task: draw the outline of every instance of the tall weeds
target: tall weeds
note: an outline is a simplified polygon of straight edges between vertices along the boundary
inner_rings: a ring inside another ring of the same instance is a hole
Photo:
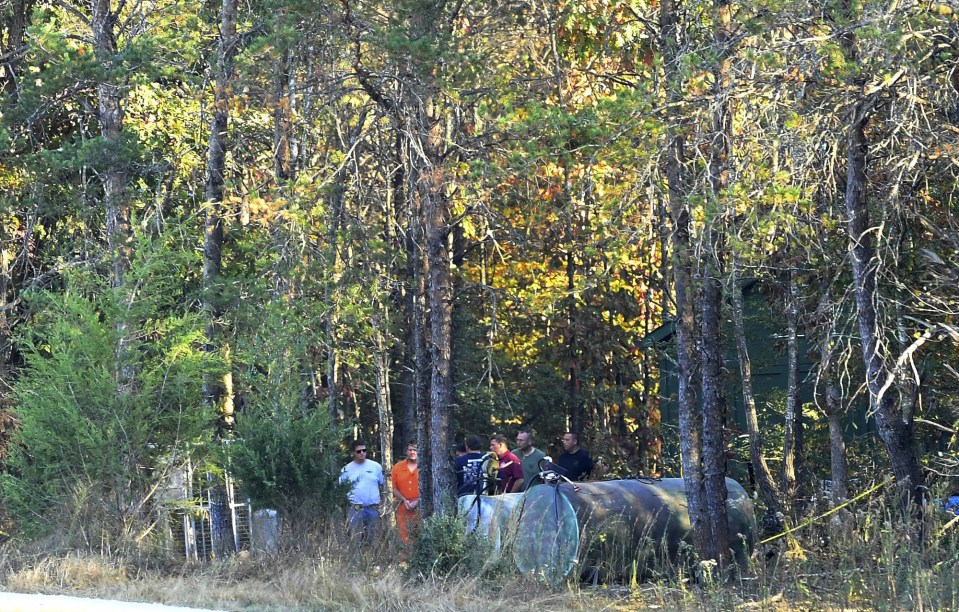
[[[595,587],[576,581],[551,586],[525,577],[512,570],[510,549],[494,550],[480,542],[461,537],[454,523],[439,523],[424,530],[425,547],[409,551],[389,532],[373,545],[361,546],[347,538],[340,518],[328,518],[296,531],[285,531],[277,554],[235,558],[196,564],[144,554],[88,554],[53,548],[42,550],[9,544],[0,550],[0,583],[5,590],[59,593],[239,610],[487,610],[497,608],[551,610],[625,610],[651,606],[674,610],[731,609],[959,609],[959,527],[948,523],[950,516],[930,511],[924,540],[896,523],[896,503],[875,502],[845,516],[844,521],[815,523],[796,534],[801,550],[759,548],[741,575],[731,584],[697,585],[682,568],[655,582],[632,578]]]

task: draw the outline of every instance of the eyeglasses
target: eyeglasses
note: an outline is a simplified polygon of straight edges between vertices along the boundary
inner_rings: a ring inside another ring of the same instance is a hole
[[[354,453],[366,453],[367,451],[367,449],[363,448],[365,449],[355,449]]]

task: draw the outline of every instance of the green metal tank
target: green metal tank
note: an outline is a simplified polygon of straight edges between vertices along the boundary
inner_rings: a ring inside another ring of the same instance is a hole
[[[518,569],[525,574],[536,574],[553,581],[572,575],[583,574],[596,570],[603,579],[627,578],[635,575],[641,578],[654,571],[665,572],[681,560],[684,549],[691,550],[692,536],[684,484],[681,478],[615,480],[572,484],[565,481],[530,488],[515,511],[516,531],[513,554]],[[740,484],[727,478],[728,497],[727,508],[731,544],[737,561],[745,563],[755,542],[755,519],[752,501]]]

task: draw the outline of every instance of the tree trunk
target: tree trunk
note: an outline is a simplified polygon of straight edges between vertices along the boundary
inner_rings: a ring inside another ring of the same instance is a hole
[[[10,263],[10,258],[0,255],[0,375],[6,380],[8,375],[7,367],[11,365],[10,360],[14,343],[11,341],[14,315],[7,313],[13,310],[13,298],[16,294],[12,277],[12,267]],[[5,236],[0,242],[0,253],[7,249],[7,241]],[[0,455],[4,448],[0,445]]]
[[[703,460],[707,505],[715,549],[722,567],[726,567],[731,560],[726,519],[726,500],[728,495],[725,482],[726,467],[725,454],[725,418],[726,406],[722,370],[724,353],[720,329],[722,322],[721,310],[722,294],[720,281],[715,275],[719,271],[708,264],[701,301],[702,305],[702,319],[700,351],[703,406]]]
[[[283,51],[278,59],[274,61],[274,93],[274,146],[273,153],[275,178],[278,183],[294,179],[294,170],[291,152],[292,115],[294,102],[294,95],[291,85],[291,54],[287,51]]]
[[[829,429],[831,481],[831,502],[834,507],[843,504],[849,498],[848,485],[848,469],[847,456],[844,438],[844,429],[842,403],[838,388],[833,384],[828,383],[825,392],[826,407]]]
[[[388,199],[392,204],[391,222],[397,229],[406,226],[406,231],[397,232],[390,242],[406,250],[405,270],[394,270],[395,276],[399,278],[398,285],[405,289],[391,292],[393,308],[403,313],[403,337],[396,348],[396,360],[400,365],[398,389],[393,392],[394,404],[394,418],[398,418],[394,435],[398,444],[405,446],[407,442],[416,441],[415,384],[415,366],[413,334],[414,293],[412,284],[415,276],[412,266],[417,259],[409,224],[412,212],[409,203],[409,192],[406,185],[407,169],[404,159],[402,134],[394,133],[393,153],[389,158],[389,167],[386,173],[390,178],[388,189]]]
[[[129,211],[126,200],[127,173],[121,160],[117,157],[111,157],[103,174],[104,199],[108,245],[112,260],[112,279],[114,287],[120,287],[129,265],[130,232]],[[98,86],[98,114],[102,138],[116,147],[116,151],[121,150],[120,141],[123,129],[122,89],[114,82],[100,82]],[[95,52],[100,65],[112,66],[117,51],[115,30],[116,15],[112,10],[112,0],[95,0],[92,24]]]
[[[236,0],[222,0],[220,19],[220,40],[217,49],[217,62],[216,81],[213,92],[213,108],[210,123],[210,136],[207,155],[206,182],[204,193],[206,200],[206,214],[203,239],[203,268],[204,308],[209,318],[206,331],[207,339],[206,350],[210,355],[222,350],[225,361],[229,362],[229,348],[220,346],[220,318],[223,313],[219,286],[222,266],[223,234],[223,206],[224,176],[226,172],[227,130],[229,119],[229,88],[233,75],[233,55],[236,42]],[[232,374],[227,368],[220,381],[208,373],[203,382],[203,397],[209,412],[218,411],[215,436],[224,437],[232,430],[234,414],[232,388]],[[219,529],[213,543],[215,555],[221,558],[236,551],[232,528]]]
[[[409,218],[410,226],[408,233],[410,237],[408,257],[412,281],[411,294],[411,310],[413,361],[413,400],[418,448],[418,457],[421,512],[422,516],[431,516],[434,511],[433,499],[434,483],[432,467],[431,411],[430,374],[430,355],[426,341],[426,332],[428,328],[426,300],[426,281],[429,271],[428,261],[424,251],[424,216],[422,202],[418,189],[418,178],[413,169],[411,143],[405,140],[403,159],[408,183],[407,194],[410,209]]]
[[[400,383],[401,393],[401,407],[399,411],[400,421],[399,426],[402,444],[405,441],[418,440],[416,402],[416,361],[413,319],[415,309],[413,303],[413,283],[411,277],[405,296],[405,305],[404,345],[403,364]]]
[[[389,318],[386,304],[379,304],[374,306],[382,309],[380,313],[374,314],[372,319],[373,333],[374,380],[382,463],[384,469],[390,469],[394,462],[392,453],[393,427],[392,405],[390,390],[390,360],[386,332],[386,325]],[[385,502],[386,507],[392,507],[393,498],[392,487],[386,487]]]
[[[796,469],[796,439],[798,434],[796,430],[798,402],[798,289],[795,278],[795,272],[790,270],[788,284],[788,293],[786,305],[787,321],[787,386],[784,421],[783,472],[784,487],[787,497],[791,502],[795,499],[797,486]]]
[[[824,329],[819,340],[820,363],[815,392],[818,406],[827,415],[830,447],[831,487],[831,499],[833,506],[838,506],[848,500],[848,466],[844,435],[845,424],[841,390],[837,381],[837,365],[833,362],[838,352],[834,344],[834,332],[838,316],[834,308],[830,287],[831,279],[827,278],[821,282],[819,311],[824,322]]]
[[[575,268],[574,256],[571,250],[566,253],[567,293],[568,306],[567,306],[566,337],[568,366],[568,395],[570,404],[569,409],[569,429],[579,437],[583,435],[584,417],[579,392],[580,381],[578,376],[579,364],[576,331]],[[568,247],[572,250],[572,243]]]
[[[855,299],[866,374],[866,381],[870,397],[870,410],[876,421],[878,433],[886,449],[895,478],[903,495],[905,511],[910,502],[921,508],[924,498],[924,481],[915,448],[912,420],[905,422],[894,393],[884,392],[883,385],[887,378],[894,377],[896,373],[880,351],[880,338],[882,331],[878,326],[877,302],[879,297],[877,282],[877,268],[866,199],[866,156],[868,145],[865,135],[867,112],[864,102],[858,102],[853,111],[853,120],[847,131],[847,179],[845,201],[847,214]]]
[[[24,41],[26,30],[29,23],[35,0],[13,0],[8,19],[0,24],[0,42],[6,39],[6,44],[0,47],[0,76],[0,91],[10,95],[12,101],[16,101],[18,97],[17,78],[19,74],[19,64],[22,57],[25,52]]]
[[[450,208],[445,193],[445,176],[442,154],[445,145],[443,124],[434,100],[430,99],[418,115],[418,131],[425,158],[420,159],[417,186],[424,209],[429,284],[427,293],[429,308],[431,374],[430,387],[430,433],[432,490],[432,513],[444,514],[450,509],[455,480],[452,465],[452,438],[450,417],[453,399],[451,360],[452,336],[452,276],[450,251],[448,241],[450,230]]]
[[[828,288],[823,293],[822,302],[825,306],[826,316],[830,318],[824,337],[820,339],[819,353],[820,357],[818,382],[824,387],[820,395],[822,402],[822,408],[829,421],[829,456],[830,478],[832,482],[831,493],[833,507],[837,506],[849,499],[849,467],[846,457],[846,442],[843,434],[845,427],[843,420],[844,412],[842,405],[842,395],[836,383],[836,377],[833,359],[836,352],[832,346],[833,318],[831,300]]]
[[[101,175],[102,179],[107,243],[111,264],[111,286],[117,290],[123,287],[125,274],[130,268],[132,235],[126,189],[128,179],[126,165],[122,158],[123,108],[123,88],[112,80],[114,76],[106,76],[106,80],[97,84],[98,102],[98,116],[106,163]],[[112,0],[95,0],[91,24],[94,42],[94,52],[100,66],[109,67],[115,63],[118,50],[115,28],[117,16],[112,7]],[[118,395],[128,392],[133,384],[134,378],[133,356],[129,344],[129,324],[124,313],[117,321],[116,370],[115,375],[116,391]],[[117,299],[126,304],[133,299],[131,295],[118,295]]]
[[[339,362],[338,339],[335,332],[336,326],[336,314],[332,304],[334,299],[332,283],[327,283],[324,289],[324,300],[328,307],[323,317],[323,324],[326,346],[326,355],[325,374],[327,390],[327,407],[332,423],[342,422],[346,415],[340,405],[339,388]],[[328,271],[336,271],[342,264],[340,258],[339,232],[343,219],[343,211],[347,188],[348,171],[347,164],[343,164],[337,170],[333,178],[327,202],[328,213],[327,224],[326,266]],[[346,156],[355,155],[356,144],[362,134],[366,116],[365,112],[360,115],[353,127],[337,125],[337,133],[340,137],[340,147]]]
[[[921,388],[921,373],[905,367],[900,367],[897,373],[901,374],[898,378],[896,387],[900,398],[902,418],[903,422],[912,422],[914,417],[916,408],[919,402],[919,396]],[[907,350],[911,342],[906,326],[905,315],[903,311],[903,306],[909,299],[908,294],[900,289],[899,298],[895,302],[897,334],[898,345],[900,353]]]
[[[575,249],[577,249],[574,228],[574,220],[575,214],[571,191],[572,187],[568,163],[562,162],[563,168],[562,194],[565,218],[565,238],[566,245],[565,262],[567,282],[566,326],[565,333],[567,368],[567,395],[569,403],[568,428],[579,437],[583,436],[584,422],[584,413],[580,393],[580,362],[577,335],[577,315],[575,291],[576,271]],[[550,3],[544,4],[549,31],[551,56],[553,69],[552,76],[557,104],[562,108],[565,104],[564,79],[565,70],[560,50],[559,31],[561,27],[557,7]]]
[[[725,481],[726,469],[726,403],[723,372],[724,350],[722,339],[722,272],[725,237],[724,221],[722,217],[710,219],[707,211],[706,247],[701,308],[701,372],[703,403],[703,458],[707,504],[717,560],[721,569],[731,564],[726,506],[728,494]],[[731,85],[729,61],[730,11],[728,0],[714,0],[714,43],[716,58],[713,68],[714,79],[712,127],[710,153],[708,168],[711,195],[716,204],[722,203],[729,180],[729,156],[731,148],[731,113],[729,96]]]
[[[738,260],[734,259],[732,263],[731,288],[734,328],[739,358],[743,397],[749,438],[749,450],[750,462],[765,508],[765,512],[760,523],[761,533],[766,537],[782,533],[785,529],[785,514],[780,493],[765,459],[763,448],[763,437],[759,427],[754,393],[752,384],[751,363],[746,342],[744,320],[742,291],[740,287],[738,269]]]
[[[414,232],[419,223],[411,197],[411,190],[408,184],[409,176],[402,133],[395,136],[395,160],[396,167],[392,175],[391,187],[397,210],[397,227],[403,227],[404,220],[399,217],[405,216],[406,230],[403,234],[403,244],[406,252],[405,289],[398,296],[397,307],[403,309],[405,322],[404,329],[402,369],[400,382],[402,391],[400,418],[401,444],[414,440],[420,440],[417,424],[417,394],[416,390],[417,376],[416,332],[422,329],[414,323],[418,314],[416,281],[420,278],[417,270],[420,259],[417,245],[414,240]],[[418,451],[418,463],[428,463],[422,459],[429,456]]]
[[[874,415],[879,436],[885,446],[896,481],[902,495],[904,513],[911,514],[909,503],[920,509],[925,498],[923,477],[914,444],[913,422],[905,419],[894,394],[884,392],[885,381],[895,379],[897,373],[881,347],[884,341],[878,314],[880,295],[877,282],[878,256],[873,246],[873,233],[868,212],[866,163],[868,148],[865,128],[872,110],[872,101],[862,93],[868,76],[860,72],[852,72],[846,83],[857,97],[849,109],[849,121],[846,131],[847,157],[845,203],[854,295],[868,390],[870,398],[870,413]],[[846,28],[839,34],[839,44],[848,66],[858,66],[858,40],[854,29]],[[858,17],[853,0],[844,0],[837,8],[844,23],[854,23]]]
[[[206,351],[210,354],[222,352],[227,368],[219,380],[209,373],[203,381],[203,395],[209,412],[218,411],[215,436],[222,439],[234,429],[234,408],[232,390],[232,374],[229,369],[229,347],[221,346],[220,320],[223,313],[220,279],[222,268],[222,250],[224,237],[223,208],[229,112],[229,89],[233,75],[233,57],[236,41],[237,0],[222,0],[221,9],[220,36],[208,150],[207,170],[205,187],[206,209],[203,256],[204,308],[210,318],[206,329],[207,339]],[[215,554],[221,558],[235,551],[231,529],[222,529],[214,542]]]
[[[414,289],[415,295],[413,336],[414,340],[414,392],[418,448],[418,460],[420,480],[420,495],[423,506],[422,513],[424,517],[434,514],[433,494],[435,482],[433,475],[433,445],[431,421],[431,356],[426,340],[428,321],[426,286],[426,280],[429,270],[426,264],[426,257],[421,253],[416,265],[418,270],[414,280]],[[421,219],[414,222],[421,227]],[[419,231],[421,237],[423,232]]]
[[[222,263],[222,250],[224,237],[223,208],[229,112],[229,89],[233,76],[233,59],[236,41],[237,0],[222,0],[217,69],[210,132],[205,190],[206,210],[204,241],[204,307],[210,319],[207,329],[207,352],[214,355],[219,349],[219,329],[222,307],[219,287]],[[225,391],[226,378],[222,382],[209,375],[204,382],[203,397],[210,411],[218,410],[217,435],[221,436],[232,430],[234,418],[233,399]]]
[[[680,124],[682,117],[677,109],[670,118],[675,125],[669,135],[666,165],[669,210],[672,226],[670,241],[672,249],[673,286],[676,306],[676,333],[678,372],[678,397],[679,429],[684,483],[688,501],[688,512],[692,528],[694,549],[701,560],[719,559],[708,514],[702,457],[702,414],[694,391],[693,380],[698,369],[695,347],[695,322],[693,290],[691,282],[690,229],[690,212],[686,194],[684,144]],[[670,99],[682,100],[682,92],[677,89],[681,84],[676,71],[678,64],[678,8],[674,0],[663,0],[660,5],[661,46],[665,65],[671,67],[666,75]]]
[[[345,417],[339,405],[338,354],[337,348],[338,342],[335,332],[336,324],[335,313],[332,307],[333,297],[333,288],[332,283],[327,283],[324,289],[324,301],[327,306],[323,319],[326,347],[325,355],[326,359],[325,373],[327,392],[327,407],[332,423],[340,423]],[[327,238],[327,269],[334,272],[340,264],[339,259],[338,227],[340,221],[345,177],[336,176],[328,202],[329,206],[329,212]]]
[[[695,347],[695,320],[690,273],[689,236],[690,217],[684,194],[680,193],[681,161],[683,142],[681,136],[676,136],[670,148],[669,173],[670,210],[673,224],[672,249],[675,300],[677,309],[676,326],[678,374],[678,398],[679,426],[683,473],[688,501],[688,510],[693,531],[694,548],[701,559],[716,559],[719,552],[715,549],[711,523],[709,519],[702,460],[702,414],[694,389],[693,380],[698,369]]]

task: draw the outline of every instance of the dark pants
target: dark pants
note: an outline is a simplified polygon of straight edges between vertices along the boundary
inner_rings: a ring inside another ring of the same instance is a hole
[[[351,538],[357,538],[364,542],[368,542],[375,539],[378,532],[380,520],[379,510],[377,506],[357,508],[355,506],[351,506],[348,511],[348,525]]]

